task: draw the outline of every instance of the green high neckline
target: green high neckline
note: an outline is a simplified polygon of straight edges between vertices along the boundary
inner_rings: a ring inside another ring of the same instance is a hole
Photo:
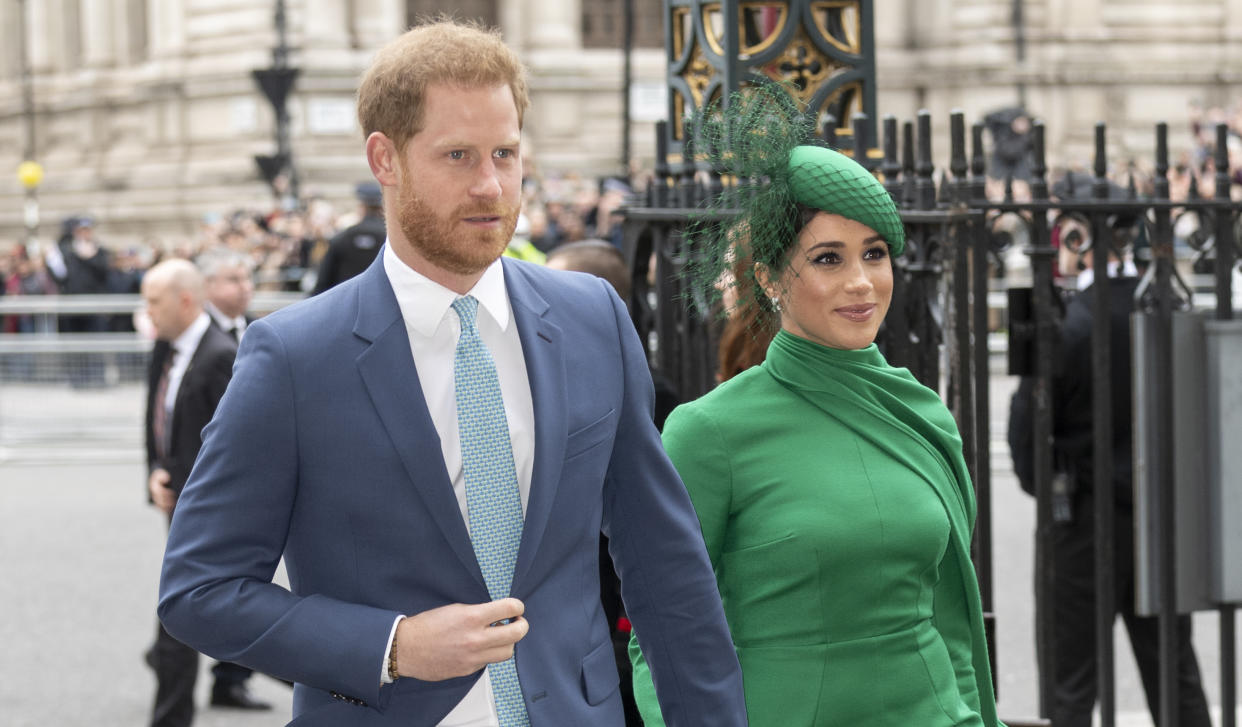
[[[825,372],[824,367],[857,369],[878,367],[886,369],[890,367],[874,342],[863,349],[837,349],[800,337],[783,329],[777,332],[770,345],[765,363],[780,378],[789,379],[803,387],[816,388],[817,382],[821,382]]]

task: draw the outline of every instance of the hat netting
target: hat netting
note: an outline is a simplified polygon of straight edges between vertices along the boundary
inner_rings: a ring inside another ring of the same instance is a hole
[[[684,234],[689,254],[685,270],[695,291],[713,302],[736,300],[725,306],[725,315],[747,314],[746,307],[758,306],[762,315],[754,316],[759,327],[775,325],[770,305],[755,277],[755,263],[763,264],[779,279],[788,263],[786,252],[796,241],[798,232],[808,219],[803,210],[831,212],[867,225],[883,237],[894,256],[904,250],[904,227],[890,195],[872,174],[848,157],[816,144],[813,118],[778,84],[762,84],[731,95],[726,110],[715,102],[696,114],[684,128],[698,130],[697,138],[687,139],[686,158],[706,159],[726,179],[726,192],[693,215]]]

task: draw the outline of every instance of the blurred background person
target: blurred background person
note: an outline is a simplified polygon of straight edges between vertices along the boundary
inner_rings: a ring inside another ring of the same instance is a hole
[[[56,283],[60,293],[68,295],[97,295],[111,293],[109,284],[112,273],[111,253],[94,236],[94,219],[88,216],[75,216],[66,219],[62,225],[62,234],[56,246],[50,249],[46,259],[47,267]],[[106,383],[104,358],[98,353],[75,353],[66,355],[66,362],[70,369],[70,384],[76,388],[102,386]],[[100,333],[106,331],[109,324],[109,316],[101,314],[82,314],[78,315],[61,315],[58,327],[62,333]]]
[[[171,520],[179,496],[201,446],[201,431],[211,419],[231,377],[237,342],[213,323],[205,310],[205,279],[190,261],[175,259],[158,264],[143,277],[142,294],[157,339],[149,366],[146,429],[149,501]],[[157,690],[150,723],[152,727],[189,727],[194,717],[194,691],[198,670],[198,652],[173,638],[159,624],[154,645],[146,652],[146,661],[157,674]],[[235,665],[216,664],[211,705],[265,711],[271,705],[253,698],[246,685],[251,671]]]
[[[213,324],[228,334],[239,344],[246,328],[253,319],[248,313],[254,290],[249,260],[245,256],[226,248],[216,248],[199,256],[197,264],[204,277],[206,300],[204,306]]]
[[[361,273],[372,263],[386,239],[386,230],[383,212],[381,187],[374,182],[362,182],[355,187],[355,195],[358,200],[358,210],[359,220],[338,233],[329,240],[327,249],[319,263],[317,279],[311,294],[316,295]]]
[[[1115,608],[1126,629],[1153,720],[1160,716],[1159,617],[1139,617],[1135,611],[1135,547],[1133,485],[1133,434],[1131,342],[1130,320],[1141,272],[1124,252],[1145,234],[1143,222],[1131,216],[1112,217],[1108,270],[1100,280],[1092,266],[1090,225],[1070,216],[1062,221],[1061,269],[1077,274],[1077,293],[1068,302],[1055,344],[1051,395],[1054,470],[1052,550],[1053,594],[1047,601],[1053,608],[1050,716],[1054,727],[1090,727],[1098,695],[1095,560],[1095,527],[1094,426],[1092,342],[1095,285],[1108,286],[1110,347],[1114,359],[1111,375],[1111,452],[1114,519]],[[1008,438],[1018,483],[1028,494],[1035,495],[1033,422],[1035,378],[1023,377],[1011,401]],[[1178,723],[1183,727],[1210,727],[1210,719],[1191,636],[1191,617],[1178,617]]]
[[[768,347],[778,327],[778,320],[760,306],[750,305],[739,306],[738,281],[746,281],[753,273],[754,264],[749,254],[749,243],[742,237],[732,241],[725,253],[727,265],[713,286],[720,294],[724,318],[717,350],[717,383],[723,383],[744,371],[763,362]],[[729,232],[735,239],[744,234],[740,225]],[[742,256],[738,256],[738,246],[743,248]]]
[[[547,259],[547,255],[532,243],[530,237],[531,227],[529,218],[525,214],[519,213],[514,233],[503,254],[505,256],[538,264],[544,264]]]

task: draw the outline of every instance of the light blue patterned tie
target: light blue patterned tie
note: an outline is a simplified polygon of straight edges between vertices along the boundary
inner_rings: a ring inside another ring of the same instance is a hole
[[[493,600],[508,597],[523,527],[523,513],[502,395],[494,362],[479,334],[476,323],[478,301],[472,295],[455,299],[452,306],[461,321],[461,331],[455,354],[455,387],[464,476],[472,544],[490,596]],[[501,727],[526,727],[529,723],[514,659],[488,666]]]

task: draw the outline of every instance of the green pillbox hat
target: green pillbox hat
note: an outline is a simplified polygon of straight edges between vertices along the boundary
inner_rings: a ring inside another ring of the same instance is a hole
[[[889,246],[892,256],[901,256],[905,246],[905,234],[903,225],[895,204],[885,188],[869,171],[852,159],[840,153],[823,147],[803,145],[795,147],[789,155],[789,186],[794,200],[799,203],[864,224],[882,237]]]

